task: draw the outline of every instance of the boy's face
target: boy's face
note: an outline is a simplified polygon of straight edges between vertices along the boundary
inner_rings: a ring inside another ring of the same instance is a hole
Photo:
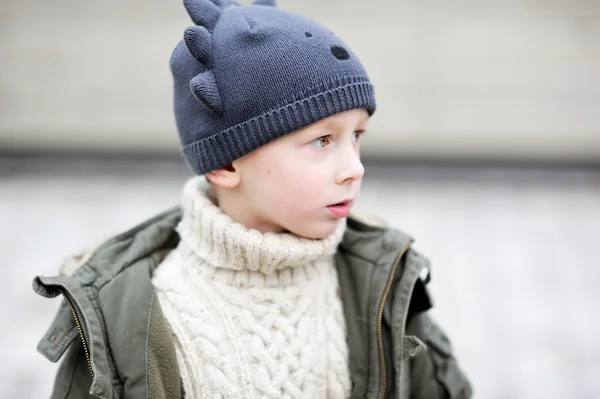
[[[359,149],[359,136],[367,129],[368,113],[363,109],[354,109],[328,117],[269,143],[233,162],[232,166],[239,179],[234,189],[237,197],[235,209],[223,209],[235,220],[263,232],[281,232],[288,231],[307,238],[324,238],[336,231],[340,218],[346,217],[359,195],[364,168],[360,160]]]

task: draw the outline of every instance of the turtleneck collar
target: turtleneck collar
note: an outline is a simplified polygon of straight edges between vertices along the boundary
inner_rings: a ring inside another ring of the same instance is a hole
[[[289,268],[305,265],[323,256],[332,255],[336,250],[346,227],[346,219],[341,219],[335,232],[330,236],[323,239],[312,239],[300,237],[291,233],[263,233],[236,222],[220,210],[211,199],[210,186],[203,176],[197,176],[187,181],[183,193],[183,217],[177,228],[182,244],[190,251],[212,267],[240,271],[260,272],[269,274]]]

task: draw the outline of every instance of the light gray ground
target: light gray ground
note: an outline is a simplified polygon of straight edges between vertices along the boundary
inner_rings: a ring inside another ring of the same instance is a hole
[[[569,169],[565,170],[525,168],[369,166],[358,207],[388,219],[391,223],[416,238],[415,246],[432,260],[433,273],[432,291],[436,300],[435,316],[450,334],[460,361],[473,381],[479,399],[527,399],[600,398],[600,170]],[[35,352],[36,344],[51,321],[60,299],[48,300],[34,294],[30,283],[35,274],[54,275],[63,257],[90,246],[177,203],[187,172],[180,163],[161,161],[53,161],[0,159],[0,244],[6,283],[0,293],[2,327],[0,345],[0,398],[48,398],[56,366]]]

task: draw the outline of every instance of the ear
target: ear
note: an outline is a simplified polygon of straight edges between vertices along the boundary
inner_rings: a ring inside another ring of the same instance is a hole
[[[227,188],[234,188],[238,186],[241,180],[241,176],[239,172],[233,165],[234,164],[230,164],[220,168],[210,171],[205,174],[207,179],[213,184],[220,187]]]

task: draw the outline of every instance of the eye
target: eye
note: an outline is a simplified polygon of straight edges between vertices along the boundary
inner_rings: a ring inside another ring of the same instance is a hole
[[[363,130],[359,130],[354,132],[353,131],[352,137],[352,141],[354,142],[358,142],[360,138],[366,132]]]
[[[310,144],[318,148],[323,148],[330,144],[330,137],[328,134],[327,136],[323,136],[316,139],[311,142]]]

